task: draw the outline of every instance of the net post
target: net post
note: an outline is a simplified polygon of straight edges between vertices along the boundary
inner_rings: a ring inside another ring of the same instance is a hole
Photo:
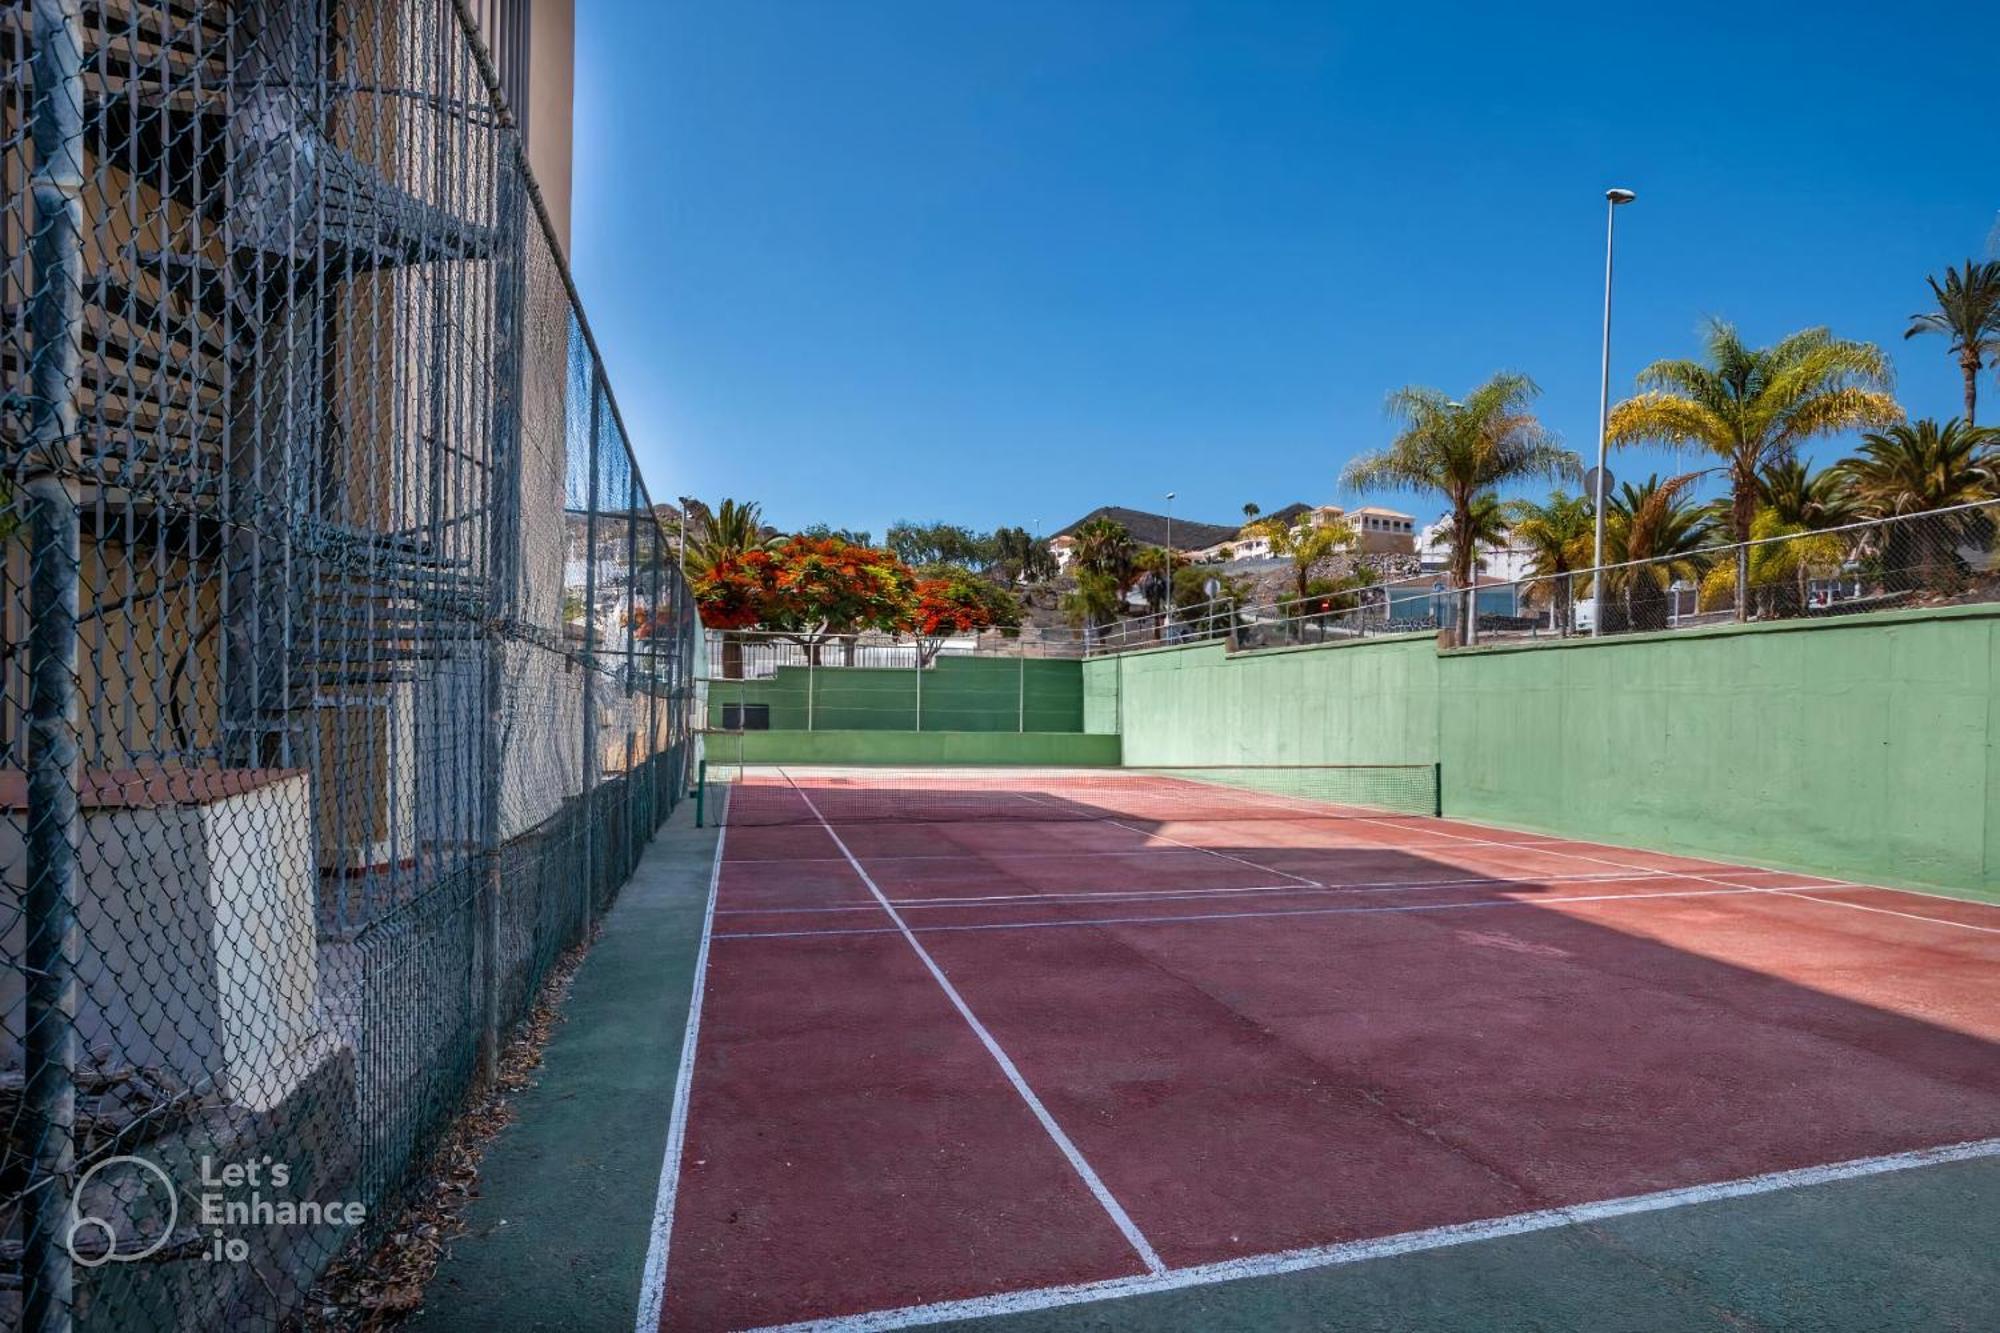
[[[1442,818],[1442,768],[1441,761],[1434,761],[1432,765],[1432,811],[1433,817]]]
[[[695,789],[695,812],[694,823],[696,828],[705,827],[705,801],[707,789],[706,769],[708,761],[705,757],[698,761]]]
[[[923,732],[923,650],[921,636],[914,636],[913,640],[915,669],[915,731]]]
[[[806,665],[807,682],[806,703],[807,732],[813,732],[816,728],[815,709],[816,653],[808,650]]]
[[[1021,641],[1018,645],[1019,652],[1017,658],[1017,734],[1025,734],[1025,677],[1026,643]]]

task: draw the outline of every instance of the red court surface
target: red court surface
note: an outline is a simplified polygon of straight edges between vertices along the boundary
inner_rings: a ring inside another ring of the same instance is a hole
[[[1104,819],[817,822],[724,828],[696,1043],[681,1107],[678,1172],[667,1180],[664,1328],[751,1328],[966,1301],[1114,1280],[1202,1281],[1302,1261],[1294,1252],[1643,1196],[1814,1168],[1868,1171],[1925,1149],[2000,1152],[2000,907],[1418,817],[1149,818],[1108,800]]]

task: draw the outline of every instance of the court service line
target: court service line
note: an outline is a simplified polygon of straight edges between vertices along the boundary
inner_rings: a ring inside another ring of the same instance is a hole
[[[1157,838],[1178,847],[1203,852],[1220,859],[1288,878],[1312,887],[1326,887],[1323,882],[1254,861],[1244,857],[1176,839],[1166,834],[1122,822],[1116,819],[1105,818],[1101,822],[1147,836]]]
[[[1258,911],[1096,918],[1069,918],[1053,920],[923,925],[913,928],[926,933],[942,933],[1153,924],[1307,916],[1350,915],[1431,912],[1509,907],[1533,907],[1559,903],[1620,902],[1658,899],[1781,893],[1783,887],[1730,887],[1625,894],[1567,895],[1436,904],[1413,904],[1367,907],[1287,908]],[[719,939],[770,939],[894,933],[890,928],[863,927],[850,929],[721,932]],[[899,921],[898,926],[907,935],[913,929]]]
[[[636,1333],[658,1333],[661,1323],[668,1253],[675,1211],[682,1153],[685,1141],[696,1046],[699,1033],[727,827],[718,828],[705,912],[695,965],[664,1154],[651,1223],[648,1248],[634,1328]]]
[[[1205,853],[1218,858],[1315,887],[1324,887],[1319,881],[1196,844],[1186,843],[1154,830],[1146,829],[1106,816],[1092,820],[1166,842],[1174,846]],[[1045,805],[1054,804],[1026,793],[1017,793],[1030,801]]]
[[[1038,1121],[1147,1268],[1153,1275],[1166,1271],[1159,1255],[1081,1152],[1025,1080],[1016,1065],[977,1016],[831,824],[827,822],[804,788],[794,788],[913,950],[956,1009],[988,1051]]]
[[[1982,933],[2000,935],[2000,928],[1979,925],[1919,914],[1878,907],[1831,898],[1817,896],[1799,889],[1778,890],[1783,896],[1855,910],[1888,915],[1935,924],[1944,925]],[[1853,888],[1872,888],[1876,886],[1857,886]]]
[[[1991,1138],[1535,1211],[1331,1245],[1267,1253],[1136,1276],[999,1293],[980,1297],[766,1326],[751,1333],[863,1333],[1044,1310],[1347,1265],[1687,1207],[2000,1156],[2000,1138]]]
[[[1634,871],[1664,870],[1674,876],[1708,884],[1738,887],[1694,870],[1646,867],[1580,852],[1559,850],[1553,846],[1535,849],[1547,855]],[[1521,843],[1479,838],[1434,830],[1440,836],[1452,838],[1464,844],[1497,848],[1519,847]],[[1719,873],[1734,873],[1735,869],[1725,863],[1708,861],[1704,858],[1682,858],[1702,861]],[[1396,828],[1407,826],[1390,824],[1385,820],[1369,817],[1356,817],[1362,822]]]
[[[1673,871],[1604,871],[1550,876],[1477,876],[1431,880],[1342,882],[1310,885],[1286,884],[1178,889],[1029,892],[1031,893],[891,899],[896,906],[917,909],[939,909],[960,906],[985,906],[1015,902],[1078,903],[1191,899],[1240,895],[1383,893],[1486,886],[1534,887],[1563,883],[1593,883],[1680,878]],[[870,903],[718,909],[717,916],[775,916],[879,911],[877,904]]]
[[[1946,892],[1848,880],[1812,872],[1744,861],[1727,863],[1713,861],[1708,858],[1685,858],[1707,860],[1716,865],[1729,865],[1735,870],[1751,870],[1765,873],[1805,875],[1820,881],[1820,888],[1838,888],[1873,889],[1923,898],[1976,906],[2000,911],[2000,905],[1986,900]],[[1552,849],[1556,844],[1584,845],[1623,851],[1650,851],[1654,850],[1571,838],[1542,837],[1537,840],[1511,843],[1495,842],[1491,845],[1514,846],[1536,846]],[[1503,828],[1507,827],[1446,816],[1412,816],[1455,823],[1474,828]],[[1559,855],[1578,855],[1574,853],[1553,852]],[[1454,837],[1462,836],[1448,833],[1441,836]]]

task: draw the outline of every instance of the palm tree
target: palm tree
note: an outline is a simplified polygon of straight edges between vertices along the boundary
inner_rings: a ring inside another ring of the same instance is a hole
[[[1714,565],[1703,583],[1702,596],[1704,606],[1732,604],[1738,573],[1746,579],[1745,602],[1759,619],[1801,614],[1806,605],[1812,579],[1835,576],[1847,559],[1848,537],[1826,531],[1851,525],[1859,516],[1847,474],[1837,466],[1814,471],[1801,459],[1794,457],[1772,461],[1761,470],[1758,483],[1758,506],[1751,528],[1754,543],[1742,552],[1740,565],[1732,560]],[[1730,504],[1726,499],[1710,506],[1716,526],[1725,526],[1730,518]]]
[[[1073,557],[1081,570],[1110,578],[1121,596],[1138,578],[1137,549],[1127,529],[1111,519],[1099,517],[1080,525],[1073,533]]]
[[[1857,518],[1856,504],[1845,472],[1838,465],[1813,472],[1804,461],[1795,457],[1772,461],[1761,470],[1758,482],[1759,516],[1767,511],[1773,514],[1775,524],[1791,531],[1814,531],[1847,525]]]
[[[1647,390],[1618,404],[1610,414],[1606,435],[1615,444],[1657,443],[1716,455],[1731,485],[1729,532],[1739,544],[1750,541],[1758,502],[1758,478],[1767,464],[1791,457],[1807,440],[1852,429],[1888,426],[1904,416],[1889,390],[1894,378],[1887,357],[1873,344],[1835,338],[1827,328],[1802,329],[1767,348],[1747,348],[1733,326],[1719,319],[1711,322],[1706,335],[1706,361],[1660,360],[1640,372],[1638,383]],[[1735,604],[1739,620],[1747,616],[1747,603],[1740,588]]]
[[[1508,508],[1493,492],[1484,492],[1474,498],[1467,516],[1464,542],[1473,552],[1472,571],[1475,575],[1483,562],[1479,559],[1479,551],[1505,547],[1508,539]],[[1459,530],[1455,519],[1447,516],[1436,529],[1436,537],[1455,551],[1460,545]]]
[[[1968,258],[1961,270],[1947,267],[1942,285],[1935,276],[1925,278],[1933,293],[1936,309],[1913,314],[1905,339],[1929,332],[1949,337],[1951,351],[1956,355],[1963,378],[1964,420],[1969,426],[1976,421],[1977,378],[1989,358],[2000,353],[2000,259],[1978,263]]]
[[[740,502],[726,497],[713,512],[696,500],[686,504],[686,567],[690,576],[701,575],[722,559],[772,545],[776,539],[762,523],[761,508],[757,502]]]
[[[1296,598],[1306,597],[1315,568],[1355,542],[1355,533],[1347,523],[1336,521],[1315,524],[1308,520],[1294,525],[1274,520],[1268,520],[1254,526],[1254,532],[1267,538],[1272,554],[1292,561]]]
[[[1070,623],[1084,627],[1087,635],[1091,629],[1115,619],[1123,604],[1123,595],[1111,577],[1088,569],[1079,569],[1076,589],[1064,595],[1061,606]]]
[[[1432,388],[1411,385],[1390,396],[1390,415],[1403,427],[1388,449],[1353,459],[1342,472],[1342,483],[1353,490],[1384,489],[1441,494],[1448,504],[1450,530],[1468,539],[1453,541],[1449,567],[1457,588],[1470,587],[1476,548],[1473,517],[1474,503],[1498,487],[1533,478],[1560,480],[1581,475],[1577,455],[1563,448],[1530,410],[1539,388],[1527,376],[1501,372],[1473,390],[1461,403]]]
[[[1711,519],[1706,507],[1688,502],[1682,493],[1702,474],[1686,472],[1663,481],[1655,474],[1637,488],[1626,482],[1607,504],[1605,546],[1606,564],[1620,567],[1602,571],[1605,597],[1593,593],[1606,630],[1651,630],[1667,628],[1667,590],[1676,582],[1699,582],[1709,563],[1704,553],[1712,537]]]
[[[1245,503],[1242,507],[1242,511],[1245,517],[1246,524],[1255,521],[1261,512],[1261,507],[1254,501]]]
[[[1863,436],[1859,456],[1846,458],[1838,466],[1848,478],[1860,513],[1870,518],[1893,518],[1979,502],[2000,496],[2000,430],[1968,426],[1954,418],[1941,426],[1933,419],[1922,419]],[[1955,547],[1990,540],[1994,519],[1984,510],[1974,510],[1970,514],[1885,524],[1883,555],[1892,588],[1907,588],[1913,574],[1932,587],[1955,584],[1959,565]]]
[[[1545,503],[1517,499],[1506,507],[1513,543],[1528,552],[1531,572],[1546,582],[1552,594],[1559,633],[1571,633],[1574,619],[1571,573],[1580,566],[1587,567],[1594,528],[1590,499],[1557,489]]]
[[[1137,583],[1152,614],[1159,615],[1165,609],[1171,594],[1170,574],[1181,562],[1163,547],[1149,545],[1139,550],[1133,558],[1133,568],[1139,576]]]

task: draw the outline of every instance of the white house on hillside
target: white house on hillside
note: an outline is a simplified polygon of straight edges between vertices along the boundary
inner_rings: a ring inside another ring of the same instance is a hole
[[[1509,532],[1500,546],[1482,545],[1478,551],[1476,572],[1488,580],[1511,583],[1532,577],[1532,554],[1516,543]],[[1425,526],[1417,537],[1416,550],[1426,571],[1448,568],[1450,560],[1449,546],[1443,535],[1449,524],[1449,515],[1440,515],[1436,520]]]

